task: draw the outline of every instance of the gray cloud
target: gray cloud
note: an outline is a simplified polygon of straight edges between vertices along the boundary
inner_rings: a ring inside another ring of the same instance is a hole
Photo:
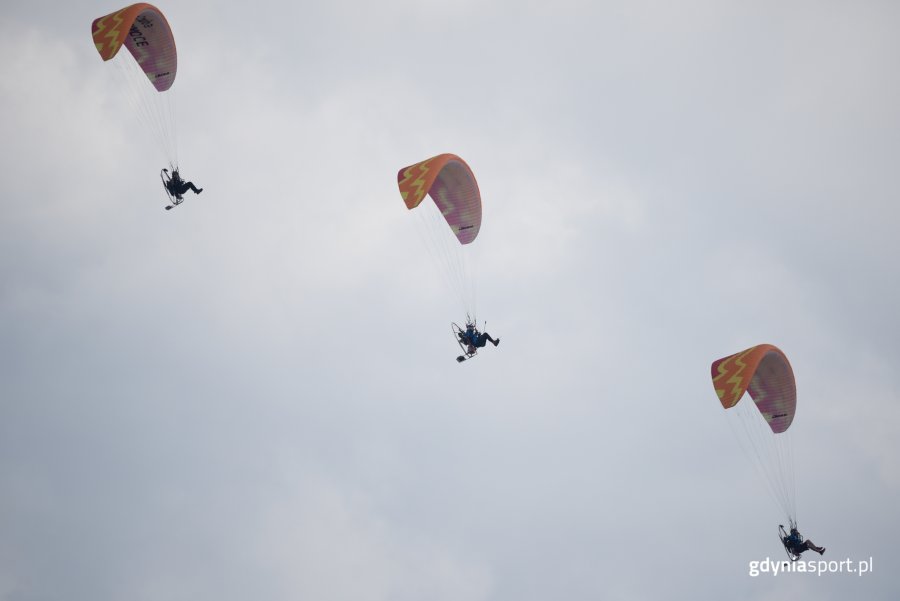
[[[892,539],[898,534],[897,391],[898,221],[893,160],[897,155],[896,9],[887,5],[663,3],[354,3],[166,6],[179,42],[178,115],[181,165],[206,192],[168,214],[155,176],[163,161],[139,129],[86,38],[88,21],[111,7],[78,3],[4,7],[0,20],[4,64],[0,81],[3,199],[0,251],[0,599],[236,598],[405,599],[788,598],[897,598]],[[747,576],[748,561],[782,556],[773,528],[782,518],[725,424],[707,375],[711,360],[761,342],[777,343],[792,360],[801,398],[795,433],[801,527],[835,559],[874,559],[873,574]],[[479,177],[486,218],[478,244],[479,312],[504,344],[458,366],[447,322],[462,319],[425,253],[396,191],[396,169],[445,150],[464,156]]]

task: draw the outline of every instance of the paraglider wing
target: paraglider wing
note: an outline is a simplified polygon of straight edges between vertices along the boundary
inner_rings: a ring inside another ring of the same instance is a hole
[[[175,79],[177,68],[177,56],[174,38],[167,20],[159,9],[149,3],[138,3],[94,20],[92,24],[92,35],[96,49],[104,61],[112,60],[124,44],[157,91],[164,92],[171,87]]]
[[[434,202],[460,243],[466,245],[474,241],[479,232],[482,219],[482,207],[480,194],[477,182],[469,166],[459,157],[453,154],[442,154],[402,169],[398,172],[398,184],[401,195],[407,207],[412,210],[419,206],[426,195],[430,195]]]
[[[747,390],[773,433],[778,434],[786,431],[794,419],[797,397],[793,371],[787,358],[781,350],[771,344],[762,344],[713,362],[711,372],[714,388],[724,408],[729,409],[735,406]]]

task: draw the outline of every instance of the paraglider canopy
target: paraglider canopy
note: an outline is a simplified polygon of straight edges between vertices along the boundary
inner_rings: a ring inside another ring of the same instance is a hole
[[[714,388],[724,408],[733,408],[747,390],[774,434],[785,432],[792,423],[796,411],[797,397],[794,375],[788,359],[780,349],[770,344],[762,344],[713,362],[711,369]]]
[[[418,207],[426,195],[430,195],[460,244],[466,245],[474,241],[479,232],[482,219],[482,207],[480,193],[477,182],[469,166],[457,155],[445,153],[404,168],[398,172],[398,184],[401,195],[408,209],[412,210]]]
[[[95,46],[102,59],[107,61],[115,57],[124,44],[156,90],[162,92],[168,90],[174,82],[177,69],[177,56],[174,38],[167,20],[159,9],[149,3],[137,3],[110,14],[94,20],[92,24],[92,35]]]

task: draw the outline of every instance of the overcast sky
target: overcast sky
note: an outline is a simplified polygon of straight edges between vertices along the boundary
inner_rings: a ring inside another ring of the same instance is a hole
[[[312,600],[521,601],[688,598],[710,600],[899,599],[900,413],[900,210],[897,189],[900,153],[900,5],[889,1],[687,2],[344,0],[325,2],[173,2],[162,4],[178,43],[177,105],[180,166],[205,192],[168,213],[157,175],[165,160],[132,113],[89,39],[91,21],[121,6],[89,0],[14,2],[0,7],[0,199],[0,601]],[[873,560],[872,574],[748,576],[749,561],[784,558],[775,527],[785,520],[729,428],[708,377],[711,361],[762,342],[778,345],[792,361],[800,396],[793,433],[800,528],[834,560]],[[396,170],[444,151],[463,156],[478,177],[485,210],[478,244],[478,310],[502,344],[459,366],[448,323],[464,318],[429,258],[397,190]]]

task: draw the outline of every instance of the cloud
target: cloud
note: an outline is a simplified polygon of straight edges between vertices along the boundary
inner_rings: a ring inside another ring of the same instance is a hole
[[[98,11],[81,2],[58,7],[52,20],[4,6],[0,48],[17,59],[1,67],[3,212],[0,222],[0,482],[0,599],[236,597],[526,599],[657,598],[677,592],[697,598],[794,596],[896,598],[887,543],[897,531],[895,457],[897,250],[893,163],[897,123],[891,7],[679,5],[602,3],[449,5],[437,3],[290,5],[265,2],[243,11],[202,2],[170,9],[182,57],[176,86],[181,167],[205,192],[167,213],[157,177],[164,158],[132,141],[140,131],[86,38],[86,21]],[[746,561],[780,553],[772,526],[781,520],[723,422],[707,373],[711,360],[761,342],[777,343],[792,359],[801,396],[796,431],[801,516],[811,538],[831,551],[877,558],[872,578],[749,579]],[[461,318],[422,248],[395,186],[397,169],[441,152],[457,152],[476,172],[485,202],[485,224],[478,241],[479,313],[504,343],[459,366],[448,323]],[[863,537],[845,515],[865,515],[883,536]]]

